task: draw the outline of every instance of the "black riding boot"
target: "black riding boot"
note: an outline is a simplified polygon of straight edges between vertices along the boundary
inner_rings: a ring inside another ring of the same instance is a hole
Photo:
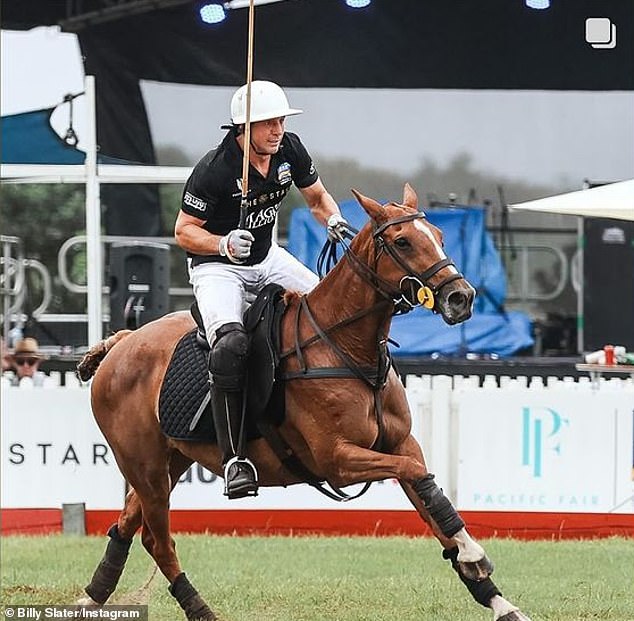
[[[234,499],[249,496],[256,496],[258,488],[257,479],[257,471],[253,463],[248,458],[243,457],[246,431],[241,428],[243,424],[243,397],[241,391],[224,391],[215,384],[211,387],[213,415],[218,444],[223,454],[225,488],[224,493],[229,499]]]

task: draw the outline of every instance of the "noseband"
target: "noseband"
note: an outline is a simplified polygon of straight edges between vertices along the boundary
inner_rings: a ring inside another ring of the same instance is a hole
[[[381,225],[374,228],[373,237],[376,250],[373,268],[360,260],[352,251],[343,236],[339,240],[345,248],[345,255],[357,273],[370,283],[375,290],[385,298],[390,300],[394,306],[394,314],[404,314],[421,305],[437,313],[436,298],[444,286],[463,277],[456,269],[456,273],[448,275],[436,285],[432,285],[428,282],[434,275],[447,266],[456,267],[450,258],[441,259],[422,272],[416,272],[407,262],[396,247],[385,240],[383,234],[389,227],[399,224],[425,218],[425,213],[417,212],[389,220]],[[395,287],[380,276],[377,271],[378,261],[384,251],[405,273],[399,283],[399,288]],[[403,290],[404,285],[409,285],[409,293]],[[320,263],[323,263],[323,256],[320,256]],[[355,233],[359,232],[351,228]]]
[[[397,224],[425,218],[425,213],[418,212],[390,220],[375,229],[373,233],[373,237],[377,251],[375,262],[375,269],[382,252],[386,252],[391,258],[406,274],[399,283],[400,298],[394,300],[396,310],[404,309],[399,312],[407,312],[417,306],[421,305],[436,312],[435,301],[436,297],[443,287],[451,282],[464,277],[456,268],[456,273],[447,276],[438,284],[433,286],[429,284],[429,279],[445,267],[449,266],[456,267],[452,260],[448,258],[439,260],[422,273],[415,272],[402,256],[393,244],[388,244],[382,236],[386,229]],[[410,286],[410,294],[414,294],[414,287],[418,285],[418,289],[413,297],[411,301],[403,291],[403,286],[407,282]]]

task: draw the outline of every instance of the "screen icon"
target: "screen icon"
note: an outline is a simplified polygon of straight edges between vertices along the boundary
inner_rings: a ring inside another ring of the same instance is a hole
[[[612,49],[616,47],[616,26],[609,18],[603,17],[594,17],[592,18],[587,18],[585,24],[585,34],[586,42],[590,44],[593,49]]]

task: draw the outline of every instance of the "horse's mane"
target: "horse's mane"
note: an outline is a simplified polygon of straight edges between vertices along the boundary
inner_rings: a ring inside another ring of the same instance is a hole
[[[283,302],[286,307],[290,306],[298,302],[301,296],[299,292],[291,290],[286,290],[283,296]]]

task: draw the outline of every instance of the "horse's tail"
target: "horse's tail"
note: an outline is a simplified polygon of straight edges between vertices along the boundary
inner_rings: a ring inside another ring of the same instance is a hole
[[[87,381],[93,377],[101,362],[112,348],[120,341],[133,332],[130,330],[122,330],[101,341],[89,349],[78,364],[76,373],[82,381]]]

